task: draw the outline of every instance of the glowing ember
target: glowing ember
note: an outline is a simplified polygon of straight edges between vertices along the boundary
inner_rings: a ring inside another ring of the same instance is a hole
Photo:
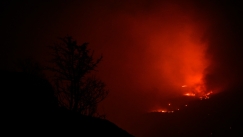
[[[174,113],[174,111],[172,109],[171,111],[158,109],[158,110],[151,111],[151,112],[156,113]]]
[[[199,98],[202,100],[203,99],[209,99],[210,95],[214,92],[211,91],[209,92]]]
[[[169,112],[165,109],[160,109],[151,111],[152,112],[162,113],[166,113]]]
[[[187,93],[183,95],[187,96],[195,96],[195,94],[193,93]]]

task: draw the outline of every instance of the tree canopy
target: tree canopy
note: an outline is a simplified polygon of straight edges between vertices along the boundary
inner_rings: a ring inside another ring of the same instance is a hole
[[[54,85],[57,97],[59,101],[59,105],[67,108],[70,110],[86,115],[95,116],[97,109],[97,104],[103,100],[107,96],[108,92],[105,88],[104,82],[99,79],[95,76],[91,74],[95,69],[102,59],[102,55],[98,59],[94,59],[93,55],[94,51],[90,52],[88,48],[88,43],[83,43],[82,45],[78,45],[76,41],[72,37],[68,36],[60,39],[60,43],[49,46],[53,50],[52,55],[53,57],[51,61],[55,66],[49,68],[54,74]]]

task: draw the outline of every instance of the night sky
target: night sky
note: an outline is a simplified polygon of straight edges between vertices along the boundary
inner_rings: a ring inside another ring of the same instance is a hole
[[[91,1],[87,0],[54,0],[46,2],[40,1],[19,1],[9,0],[0,2],[1,28],[0,66],[4,69],[9,69],[20,59],[28,57],[32,57],[45,64],[50,57],[48,46],[58,42],[58,37],[71,36],[80,44],[87,42],[89,43],[89,48],[94,51],[95,56],[103,55],[103,59],[98,66],[96,73],[106,84],[110,92],[108,96],[99,106],[100,113],[105,113],[108,119],[129,132],[133,132],[132,121],[137,115],[149,112],[155,109],[160,109],[172,101],[176,104],[183,102],[181,98],[188,90],[181,89],[184,84],[194,91],[198,96],[203,95],[210,91],[216,94],[231,88],[242,87],[243,81],[243,24],[243,8],[238,2],[234,1],[225,2],[208,0],[209,1],[194,1],[186,0],[182,1],[170,0],[125,0],[121,1],[117,0],[95,0]]]

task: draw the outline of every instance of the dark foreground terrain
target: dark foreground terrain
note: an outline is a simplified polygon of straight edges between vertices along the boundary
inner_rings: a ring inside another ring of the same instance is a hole
[[[243,137],[243,92],[242,88],[232,88],[225,91],[212,96],[210,99],[202,100],[196,100],[189,103],[187,107],[183,107],[178,111],[173,112],[175,113],[148,113],[141,116],[139,120],[137,120],[136,125],[140,125],[140,129],[138,129],[133,133],[135,136],[148,137],[146,136],[155,137],[212,137]]]
[[[131,135],[108,120],[97,118],[85,116],[71,112],[63,108],[59,108],[51,85],[45,80],[36,76],[31,75],[23,73],[15,72],[2,71],[1,75],[1,128],[2,134],[13,135],[18,135],[16,136],[25,135],[36,136],[40,135],[69,136],[82,136],[86,137],[93,136],[105,136],[128,137],[133,137]]]
[[[103,136],[126,137],[131,137],[132,135],[117,126],[108,120],[85,116],[71,112],[63,108],[59,108],[51,86],[47,81],[41,78],[27,74],[16,72],[1,71],[1,133],[11,135],[28,135],[32,136],[43,135],[50,135],[57,136],[61,135],[72,136]],[[135,128],[132,134],[139,137],[222,137],[243,137],[243,92],[242,88],[232,88],[213,96],[207,100],[199,100],[193,101],[183,108],[173,113],[148,113],[137,117],[137,121],[132,126]]]

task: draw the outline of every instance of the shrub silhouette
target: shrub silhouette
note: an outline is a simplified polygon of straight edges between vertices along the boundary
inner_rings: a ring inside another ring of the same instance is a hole
[[[90,53],[90,51],[87,47],[89,43],[85,43],[79,46],[76,41],[71,38],[73,37],[63,37],[65,38],[60,38],[61,42],[50,47],[52,50],[53,59],[51,61],[55,66],[48,68],[55,74],[54,83],[55,90],[59,101],[59,105],[65,107],[70,110],[84,115],[93,116],[96,114],[97,107],[98,103],[102,101],[108,94],[108,90],[105,89],[105,84],[100,80],[90,74],[93,72],[102,58],[101,55],[96,61],[93,57],[93,53]]]

